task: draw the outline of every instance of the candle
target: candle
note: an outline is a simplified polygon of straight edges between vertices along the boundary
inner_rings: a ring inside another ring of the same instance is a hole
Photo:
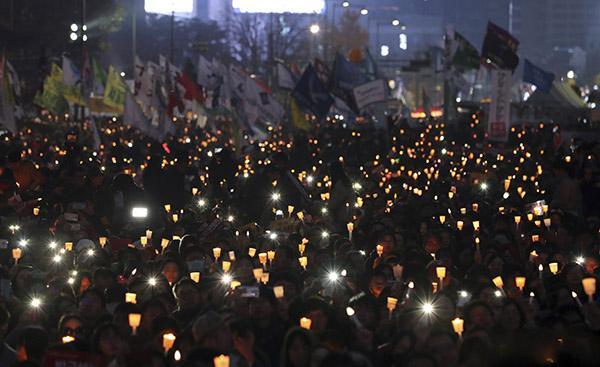
[[[166,354],[173,346],[176,339],[176,337],[175,335],[171,333],[168,333],[163,335],[163,346],[165,353]]]
[[[259,259],[259,263],[264,267],[262,268],[266,268],[267,258],[268,260],[268,254],[263,252],[262,252],[258,254]]]
[[[477,212],[478,210],[478,203],[472,203],[472,208],[473,212]]]
[[[161,241],[161,246],[163,253],[167,247],[168,246],[170,241],[168,239],[164,238],[162,238]]]
[[[549,263],[549,268],[552,274],[556,275],[558,272],[558,263],[556,262],[551,262],[553,263]]]
[[[128,303],[136,304],[137,302],[137,297],[136,293],[132,293],[128,292],[125,295],[125,302]]]
[[[146,236],[149,241],[152,237],[153,231],[149,229],[147,229],[146,232]]]
[[[352,236],[354,225],[352,222],[348,222],[350,223],[347,223],[347,228],[350,242],[351,240],[352,242]]]
[[[516,225],[518,226],[521,221],[521,216],[514,216],[514,220]]]
[[[224,272],[228,272],[229,271],[231,266],[231,262],[227,261],[223,261],[222,264],[222,269]]]
[[[300,254],[303,255],[305,250],[306,246],[304,243],[300,243],[299,245],[298,243],[298,249]]]
[[[173,213],[175,214],[172,214],[172,219],[174,223],[177,223],[179,218],[179,215],[177,213]]]
[[[543,277],[543,266],[541,263],[538,267],[539,274],[539,278],[542,279]]]
[[[200,272],[190,272],[190,279],[192,279],[195,283],[199,283],[200,279]]]
[[[254,268],[253,270],[253,274],[255,278],[257,283],[260,283],[262,277],[263,271],[263,269],[261,268]]]
[[[531,236],[532,242],[538,242],[539,240],[539,235],[533,235]]]
[[[303,268],[305,270],[307,269],[307,265],[308,261],[306,256],[303,256],[299,258],[299,262],[300,264]]]
[[[462,220],[458,220],[460,221],[457,221],[457,229],[460,231],[462,231],[463,225],[464,227],[464,222]]]
[[[529,304],[532,305],[534,300],[535,294],[533,291],[531,293],[530,291],[529,298]]]
[[[165,204],[164,207],[165,210],[168,214],[171,210],[171,205],[169,204]]]
[[[460,318],[457,317],[451,321],[455,334],[456,332],[459,336],[459,338],[462,338],[462,334],[464,330],[464,320]]]
[[[438,291],[438,282],[433,282],[431,283],[432,287],[432,292],[435,293]]]
[[[70,343],[75,341],[75,338],[73,336],[67,335],[62,337],[62,343],[65,344]]]
[[[295,208],[293,207],[295,206],[288,205],[288,217],[292,217],[291,216]]]
[[[479,231],[480,227],[480,222],[478,221],[473,221],[473,227],[476,232]]]
[[[220,247],[216,247],[211,250],[213,250],[213,254],[215,261],[216,262],[221,255],[221,253],[222,249]]]
[[[34,207],[33,210],[33,214],[34,216],[38,216],[40,212],[40,208],[38,207]]]
[[[549,210],[549,206],[547,204],[543,204],[542,207],[543,214],[547,214],[548,210]]]
[[[303,222],[304,219],[304,215],[302,211],[301,211],[296,214],[299,219]]]
[[[101,236],[103,237],[99,237],[99,245],[102,247],[100,248],[104,248],[107,242],[107,237]]]
[[[440,215],[439,218],[440,224],[444,225],[442,224],[444,224],[446,220],[446,216],[444,215]]]
[[[214,367],[229,367],[230,365],[230,360],[229,356],[221,355],[216,357],[215,357],[213,361],[214,363]]]
[[[141,245],[145,247],[147,244],[148,240],[146,236],[142,236],[141,235],[140,240]]]
[[[467,211],[467,209],[463,207],[464,208],[460,208],[460,213],[463,215],[465,215]]]
[[[241,282],[236,280],[232,280],[230,283],[230,288],[231,290],[235,290],[237,287],[241,286]]]
[[[545,226],[549,229],[551,225],[551,218],[545,218],[543,221]]]
[[[251,247],[248,249],[248,253],[250,257],[254,257],[256,253],[256,248]]]
[[[65,249],[68,251],[72,251],[73,247],[73,242],[65,242]]]
[[[270,249],[267,253],[267,256],[269,261],[269,265],[272,265],[272,261],[274,260],[276,253],[275,251],[271,250]]]
[[[383,253],[383,246],[379,244],[376,246],[376,250],[378,257],[381,257]]]
[[[263,274],[261,276],[261,282],[266,285],[269,281],[270,276],[268,272],[263,272]]]
[[[284,296],[284,286],[275,286],[273,289],[275,297],[278,299],[282,299]]]
[[[440,266],[441,267],[436,267],[436,274],[440,282],[439,281],[439,286],[441,290],[443,287],[443,281],[446,276],[446,267]]]
[[[501,276],[498,276],[492,279],[492,280],[495,286],[500,289],[503,289],[503,280]]]
[[[526,278],[522,276],[519,276],[515,277],[515,283],[516,285],[519,289],[522,292],[524,288],[526,282]]]
[[[195,196],[196,196],[199,191],[200,190],[196,187],[192,187],[192,195]]]
[[[136,336],[137,329],[139,326],[141,322],[141,314],[137,313],[130,313],[128,316],[129,325],[132,329],[132,334]]]
[[[22,255],[22,249],[20,248],[13,248],[12,250],[12,254],[13,258],[15,261],[15,263],[18,263],[18,261],[21,257]]]
[[[307,330],[310,330],[312,322],[310,318],[302,317],[300,320],[300,327]]]
[[[504,187],[505,191],[508,191],[509,188],[511,183],[511,179],[505,179],[504,182]]]
[[[527,216],[528,221],[532,221],[533,219],[533,215],[532,213],[528,213]]]
[[[389,318],[391,319],[393,312],[396,308],[397,307],[398,299],[393,297],[387,297],[387,308],[389,312]]]
[[[593,297],[596,291],[596,278],[592,277],[587,277],[582,279],[582,284],[585,294],[588,296],[589,302],[593,302]]]

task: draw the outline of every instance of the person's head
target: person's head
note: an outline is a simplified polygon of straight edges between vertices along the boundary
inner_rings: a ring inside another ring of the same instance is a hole
[[[514,332],[520,329],[524,326],[525,322],[525,315],[523,311],[517,302],[510,300],[504,306],[501,311],[499,321],[498,323],[499,327],[506,331]]]
[[[118,330],[117,326],[111,323],[105,323],[98,326],[94,331],[92,337],[92,346],[95,351],[103,355],[108,361],[120,355],[123,351],[123,340]]]
[[[194,322],[192,326],[192,333],[197,345],[203,348],[209,348],[225,354],[229,353],[233,345],[233,341],[231,331],[224,318],[219,314],[213,311],[210,311],[198,317]]]
[[[173,292],[177,303],[177,307],[181,310],[193,309],[200,305],[202,301],[201,293],[195,282],[188,278],[183,278],[174,286],[174,290]]]
[[[312,347],[312,341],[308,331],[299,327],[294,327],[289,330],[284,339],[280,366],[285,367],[305,367],[309,366],[311,357]]]
[[[105,311],[105,302],[104,297],[102,292],[94,288],[90,288],[83,292],[80,299],[79,304],[79,313],[84,319],[93,321],[98,319]]]
[[[174,259],[168,259],[163,262],[162,269],[162,273],[170,284],[176,283],[179,279],[181,275],[181,270],[179,264]]]
[[[96,269],[93,273],[92,282],[94,287],[98,289],[106,289],[110,287],[114,283],[115,279],[113,272],[109,269],[104,267]]]
[[[378,298],[383,291],[387,283],[387,279],[385,275],[382,271],[374,271],[370,276],[368,283],[368,290],[374,297]]]
[[[80,316],[73,314],[66,314],[61,317],[59,321],[58,327],[59,333],[59,338],[65,336],[71,336],[77,339],[83,338],[84,334],[83,325],[83,321]]]
[[[28,326],[22,330],[19,336],[17,346],[17,358],[19,362],[26,361],[33,361],[39,363],[41,363],[49,342],[49,337],[47,332],[39,326]]]
[[[494,317],[492,309],[486,304],[482,302],[473,302],[467,306],[464,312],[465,316],[465,330],[469,330],[475,328],[488,329],[492,327],[494,322]]]
[[[312,298],[306,301],[305,308],[305,316],[311,320],[311,330],[318,332],[326,330],[328,328],[330,315],[330,309],[328,304],[323,300],[319,298]]]
[[[436,361],[438,365],[443,365],[454,366],[458,358],[458,351],[455,342],[455,336],[447,332],[434,332],[429,337],[427,341],[427,349]]]

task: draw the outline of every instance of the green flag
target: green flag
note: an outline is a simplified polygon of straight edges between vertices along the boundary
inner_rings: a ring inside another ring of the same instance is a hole
[[[458,32],[454,32],[453,48],[455,51],[452,60],[452,64],[456,67],[466,69],[478,69],[480,64],[480,57],[479,53],[475,47],[465,38]]]
[[[61,114],[67,111],[68,107],[67,102],[65,99],[64,94],[63,71],[58,65],[52,64],[50,75],[46,77],[44,83],[43,94],[37,95],[33,102],[41,107],[45,108],[55,114]]]

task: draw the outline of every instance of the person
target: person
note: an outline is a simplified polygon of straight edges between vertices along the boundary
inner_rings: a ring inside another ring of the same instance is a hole
[[[40,327],[36,326],[28,326],[21,331],[18,341],[16,352],[17,360],[20,362],[29,362],[38,366],[42,365],[44,355],[49,343],[49,337],[47,332]]]
[[[281,356],[280,367],[309,367],[311,359],[311,354],[313,347],[312,337],[307,331],[298,327],[290,329],[285,336],[282,348]]]

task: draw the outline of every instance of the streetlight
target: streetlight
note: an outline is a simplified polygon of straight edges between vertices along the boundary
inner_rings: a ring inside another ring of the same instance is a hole
[[[368,15],[369,11],[367,8],[363,8],[360,10],[360,14],[363,15]]]
[[[344,1],[343,3],[342,1],[342,7],[346,8],[350,6],[350,3],[348,1]]]
[[[312,34],[318,34],[320,30],[320,26],[317,24],[312,24],[309,29]]]
[[[72,24],[71,24],[70,28],[72,32],[77,32],[78,28],[78,25],[74,23]]]
[[[392,24],[393,26],[397,26],[400,25],[400,21],[398,19],[394,19],[393,21],[392,19]]]

